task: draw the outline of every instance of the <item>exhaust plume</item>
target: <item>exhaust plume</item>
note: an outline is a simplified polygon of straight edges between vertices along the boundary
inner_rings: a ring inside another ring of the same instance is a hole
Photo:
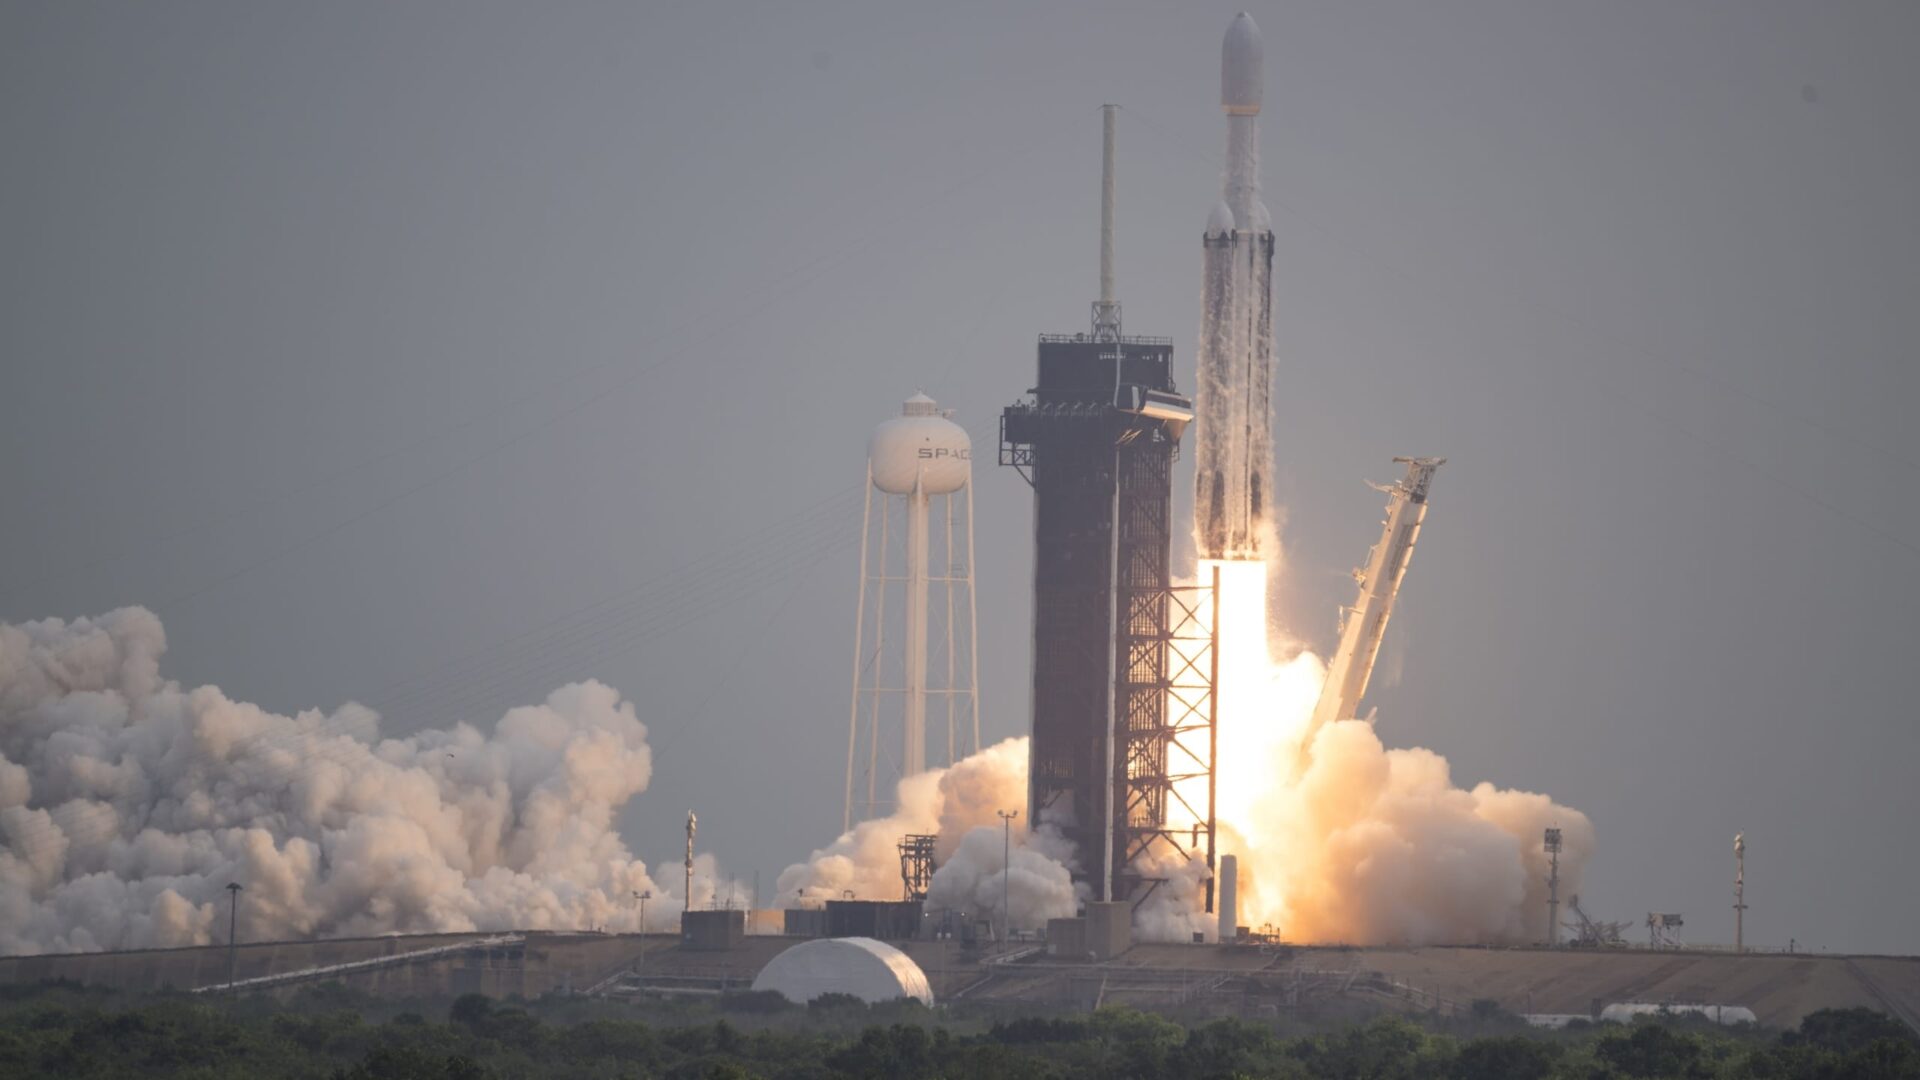
[[[648,918],[654,927],[669,926],[685,899],[669,895],[680,874],[656,882],[613,830],[616,811],[647,787],[653,767],[644,725],[616,691],[594,680],[562,686],[540,704],[509,709],[486,734],[469,724],[381,739],[377,714],[357,704],[284,716],[229,698],[215,686],[184,688],[159,673],[166,638],[158,617],[136,606],[91,619],[0,626],[0,954],[208,944],[225,938],[229,881],[241,883],[238,918],[241,940],[523,928],[638,929],[633,892],[652,891]],[[696,860],[695,904],[708,903],[722,885],[711,855]]]
[[[1485,782],[1467,790],[1454,786],[1447,760],[1427,748],[1388,749],[1368,721],[1345,720],[1314,726],[1313,713],[1326,673],[1320,658],[1298,648],[1284,661],[1274,655],[1284,648],[1266,622],[1267,566],[1259,561],[1226,561],[1221,567],[1218,815],[1221,825],[1219,847],[1240,857],[1239,910],[1243,925],[1268,925],[1290,941],[1360,943],[1521,943],[1546,940],[1547,918],[1543,829],[1562,827],[1565,846],[1559,866],[1563,895],[1575,893],[1595,840],[1587,816],[1539,794],[1499,789]],[[1168,924],[1176,934],[1188,927],[1176,920]]]

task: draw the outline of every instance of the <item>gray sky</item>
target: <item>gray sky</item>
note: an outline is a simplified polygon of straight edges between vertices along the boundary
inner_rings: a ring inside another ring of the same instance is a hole
[[[1031,382],[1035,333],[1083,328],[1094,291],[1099,103],[1121,102],[1120,291],[1130,332],[1170,335],[1190,386],[1202,228],[1219,184],[1218,48],[1233,5],[54,4],[0,3],[0,443],[7,458],[0,617],[72,616],[142,602],[166,620],[171,674],[285,711],[365,700],[398,732],[459,717],[482,722],[571,678],[600,676],[635,698],[660,756],[657,781],[627,812],[628,834],[649,862],[672,860],[682,810],[699,808],[703,843],[737,873],[772,875],[838,829],[857,522],[832,515],[858,489],[867,430],[922,387],[978,433]],[[1255,5],[1268,44],[1263,181],[1278,233],[1276,430],[1289,562],[1281,608],[1290,630],[1324,650],[1376,525],[1392,454],[1448,455],[1372,697],[1390,745],[1427,744],[1451,758],[1456,780],[1543,790],[1591,815],[1601,844],[1582,898],[1598,917],[1685,911],[1693,940],[1731,940],[1731,835],[1749,833],[1749,941],[1916,952],[1909,826],[1920,813],[1913,664],[1920,536],[1908,415],[1920,399],[1919,9],[1910,4],[1410,2]],[[984,727],[996,739],[1027,725],[1028,489],[993,461],[987,436],[977,473]]]

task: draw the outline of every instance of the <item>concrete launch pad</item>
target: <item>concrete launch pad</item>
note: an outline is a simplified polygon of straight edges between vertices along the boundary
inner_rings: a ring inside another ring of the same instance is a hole
[[[1185,1009],[1259,1017],[1295,1012],[1376,1011],[1462,1013],[1483,999],[1515,1013],[1593,1014],[1609,1003],[1652,1002],[1740,1005],[1752,1009],[1763,1025],[1784,1027],[1821,1008],[1867,1007],[1920,1026],[1920,958],[1634,949],[1378,948],[1140,944],[1105,963],[1062,962],[1031,943],[984,955],[948,940],[895,942],[925,970],[938,1001],[1078,1008],[1118,1003],[1146,1009]],[[281,986],[334,979],[368,992],[397,997],[485,993],[498,996],[572,992],[619,996],[651,992],[707,993],[745,989],[770,959],[809,937],[749,936],[738,947],[710,952],[688,948],[674,935],[521,932],[511,935],[477,933],[249,944],[236,950],[235,979],[303,973]],[[59,979],[138,990],[218,988],[228,979],[226,948],[209,947],[0,958],[0,985]],[[392,962],[328,974],[323,969],[384,957]],[[464,943],[475,947],[409,959],[407,955]]]

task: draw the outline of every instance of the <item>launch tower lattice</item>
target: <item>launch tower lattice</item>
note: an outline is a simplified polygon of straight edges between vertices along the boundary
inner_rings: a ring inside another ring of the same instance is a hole
[[[901,860],[901,868],[905,901],[923,901],[927,899],[935,866],[935,850],[938,837],[934,835],[909,834],[903,836],[897,845]]]
[[[1017,469],[1034,489],[1035,545],[1030,821],[1059,829],[1077,848],[1079,874],[1101,899],[1131,899],[1145,879],[1131,864],[1158,841],[1204,843],[1210,868],[1213,859],[1214,629],[1208,621],[1210,586],[1174,586],[1170,573],[1172,463],[1193,410],[1172,380],[1170,340],[1129,336],[1106,342],[1084,335],[1042,335],[1038,348],[1038,380],[1029,397],[1002,413],[1000,463]],[[1170,812],[1180,804],[1193,820],[1177,827]],[[1193,806],[1204,778],[1207,806]]]

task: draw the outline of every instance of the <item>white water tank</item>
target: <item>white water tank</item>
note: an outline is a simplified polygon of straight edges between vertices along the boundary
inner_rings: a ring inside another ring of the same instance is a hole
[[[873,484],[879,491],[897,495],[912,494],[917,476],[926,495],[949,494],[965,489],[970,475],[971,443],[965,430],[942,415],[935,402],[923,394],[916,394],[903,404],[901,415],[881,423],[870,438],[869,453]]]
[[[775,990],[799,1005],[829,993],[849,994],[871,1004],[911,998],[931,1007],[935,999],[923,970],[901,950],[869,937],[818,939],[799,944],[777,955],[754,979],[752,990]]]

